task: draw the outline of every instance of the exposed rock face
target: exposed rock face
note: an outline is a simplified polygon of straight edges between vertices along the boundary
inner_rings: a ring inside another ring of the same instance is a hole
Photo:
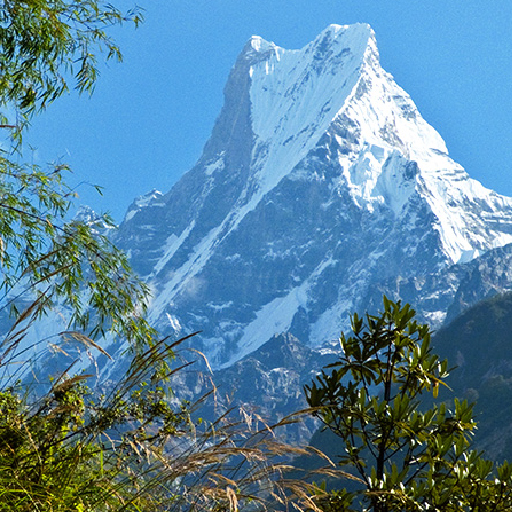
[[[512,315],[512,293],[507,293],[480,302],[467,310],[439,331],[433,339],[434,350],[443,358],[447,358],[451,366],[457,366],[446,381],[450,388],[441,393],[441,399],[453,400],[454,396],[467,399],[474,404],[474,417],[479,425],[472,442],[477,450],[484,449],[486,457],[500,461],[512,459],[512,360],[510,319]],[[485,275],[488,271],[480,265],[480,275]],[[470,274],[474,276],[475,267]]]
[[[173,388],[177,396],[193,401],[209,392],[213,389],[212,383],[216,385],[215,399],[207,400],[199,411],[200,415],[210,420],[217,418],[231,408],[241,408],[256,421],[264,421],[268,424],[276,424],[284,419],[287,427],[279,430],[280,434],[292,442],[302,444],[307,443],[318,426],[317,422],[310,417],[302,415],[285,418],[308,407],[303,392],[304,385],[310,383],[321,368],[335,360],[335,354],[311,350],[291,334],[288,333],[274,336],[254,352],[238,361],[228,368],[217,370],[211,375],[204,369],[196,369],[192,366],[185,372],[178,372],[172,383]]]
[[[363,300],[369,310],[376,311],[380,306],[384,293],[394,300],[400,300],[414,305],[420,319],[429,322],[435,329],[450,322],[470,307],[487,298],[512,291],[512,244],[491,250],[468,262],[455,264],[443,268],[435,273],[427,275],[421,274],[407,278],[399,277],[391,278],[377,284]]]
[[[381,67],[373,31],[366,25],[330,26],[303,49],[289,51],[256,37],[248,41],[231,72],[225,90],[225,104],[199,161],[167,194],[154,192],[135,200],[119,230],[116,244],[129,251],[134,268],[147,279],[155,293],[150,312],[151,321],[165,334],[180,334],[202,330],[197,342],[216,368],[232,365],[259,347],[275,334],[288,330],[312,347],[337,339],[340,330],[348,328],[349,313],[380,303],[382,292],[408,299],[436,326],[442,322],[454,300],[462,305],[468,301],[466,263],[489,250],[512,242],[512,200],[491,192],[472,179],[449,156],[442,138],[421,116],[411,99]]]

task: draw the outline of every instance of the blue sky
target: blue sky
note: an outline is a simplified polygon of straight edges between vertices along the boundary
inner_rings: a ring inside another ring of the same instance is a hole
[[[136,31],[128,25],[115,33],[125,57],[124,63],[100,64],[101,75],[92,99],[73,94],[61,99],[35,120],[26,140],[37,149],[28,158],[40,163],[57,160],[70,163],[74,170],[72,183],[88,182],[104,186],[104,194],[101,198],[87,185],[79,186],[80,200],[100,211],[110,211],[118,222],[134,198],[154,188],[166,192],[198,159],[222,105],[222,91],[230,69],[246,41],[252,35],[258,35],[286,48],[301,48],[329,24],[370,23],[376,33],[382,65],[411,96],[425,119],[437,129],[445,140],[452,157],[466,168],[469,174],[497,192],[512,196],[512,2],[508,0],[392,0],[267,0],[138,0],[146,10],[146,23]]]

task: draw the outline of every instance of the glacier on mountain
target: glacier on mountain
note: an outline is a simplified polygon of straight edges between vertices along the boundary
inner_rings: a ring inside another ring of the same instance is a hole
[[[366,23],[347,26],[331,25],[301,50],[286,50],[255,35],[248,41],[232,69],[225,90],[225,103],[197,164],[166,195],[154,191],[133,202],[115,240],[120,247],[130,251],[132,265],[150,283],[153,293],[149,319],[165,334],[183,334],[201,329],[199,346],[216,366],[229,365],[257,348],[277,332],[288,330],[313,346],[335,340],[340,330],[348,327],[348,313],[367,309],[376,290],[400,296],[402,283],[424,278],[512,242],[512,199],[496,194],[470,178],[449,156],[443,139],[422,117],[411,99],[380,66],[375,34]],[[425,301],[424,317],[438,324],[447,314],[438,303]],[[455,297],[456,283],[445,293]]]

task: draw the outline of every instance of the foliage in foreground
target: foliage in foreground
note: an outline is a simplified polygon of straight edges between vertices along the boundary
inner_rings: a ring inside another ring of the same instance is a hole
[[[208,424],[196,416],[198,404],[181,403],[172,397],[168,381],[177,369],[162,376],[160,362],[172,356],[178,344],[168,345],[163,341],[135,357],[127,374],[114,388],[99,398],[94,396],[86,386],[87,375],[71,377],[64,374],[57,378],[48,394],[30,405],[14,388],[0,393],[0,510],[25,512],[204,511],[266,510],[269,503],[274,507],[286,507],[292,493],[296,510],[303,510],[300,504],[315,506],[309,497],[309,487],[298,481],[285,481],[283,477],[288,468],[286,461],[293,454],[306,454],[305,450],[290,447],[278,441],[273,429],[246,415],[241,420],[233,421],[227,414]]]
[[[432,353],[430,346],[430,331],[427,325],[420,325],[414,319],[415,312],[409,306],[391,302],[384,296],[384,310],[379,316],[367,315],[364,320],[355,313],[352,318],[353,337],[340,337],[342,354],[338,361],[326,367],[310,386],[305,386],[307,401],[315,410],[314,415],[339,438],[344,451],[339,461],[358,481],[327,495],[319,489],[317,502],[325,511],[370,510],[377,512],[413,511],[468,512],[512,511],[512,466],[507,462],[495,467],[478,452],[471,449],[471,434],[476,427],[471,403],[454,399],[453,404],[437,403],[422,412],[420,399],[423,394],[432,392],[435,399],[448,374],[448,363]]]
[[[137,8],[123,12],[110,3],[100,0],[3,0],[0,7],[0,103],[4,125],[9,125],[19,132],[29,121],[31,116],[45,108],[73,86],[80,92],[92,92],[99,74],[97,60],[98,54],[108,60],[114,58],[121,62],[122,56],[119,48],[109,32],[112,27],[126,22],[132,23],[137,27],[142,20],[141,10]],[[15,113],[15,120],[7,117]]]

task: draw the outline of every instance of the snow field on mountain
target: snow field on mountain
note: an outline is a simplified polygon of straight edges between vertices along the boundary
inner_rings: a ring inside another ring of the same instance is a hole
[[[362,24],[353,26],[331,25],[301,50],[286,50],[254,35],[233,67],[226,89],[226,102],[200,161],[175,190],[165,195],[168,211],[159,217],[169,225],[151,224],[150,215],[135,215],[143,208],[160,205],[160,197],[138,200],[127,215],[128,237],[141,245],[151,240],[152,268],[147,274],[155,293],[150,308],[150,321],[164,329],[202,330],[201,345],[214,365],[229,365],[254,350],[277,332],[294,328],[312,345],[335,341],[341,328],[348,328],[349,313],[367,309],[367,303],[389,286],[392,294],[403,281],[412,290],[411,280],[418,272],[428,276],[455,262],[468,261],[491,248],[512,242],[512,200],[493,193],[471,178],[450,157],[442,137],[422,117],[409,95],[381,68],[375,37],[370,27]],[[438,322],[446,312],[437,309],[441,296],[425,300],[425,312]],[[194,208],[183,207],[182,195],[191,201]],[[144,259],[144,246],[132,253]]]
[[[214,246],[224,239],[237,227],[244,217],[258,205],[261,199],[281,181],[311,150],[328,127],[357,82],[362,57],[372,30],[366,25],[344,27],[332,25],[314,41],[301,50],[285,50],[254,36],[251,40],[251,48],[256,51],[269,52],[269,58],[250,67],[251,81],[252,128],[257,137],[253,154],[259,154],[261,145],[265,146],[264,159],[256,158],[252,163],[254,178],[258,185],[256,191],[248,196],[242,195],[236,207],[221,225],[211,231],[194,249],[194,255],[180,269],[175,272],[153,303],[152,318],[158,318],[176,294],[186,289],[186,283],[199,273],[211,255]],[[322,73],[315,71],[315,48],[324,40],[331,52],[330,59],[338,60],[337,65],[329,67],[324,61]],[[156,265],[154,276],[162,269],[175,251],[177,242],[186,239],[182,233],[179,238],[170,240],[171,249],[166,247],[163,256]],[[210,175],[223,167],[223,156],[205,168],[205,174]]]
[[[166,244],[163,249],[164,254],[158,261],[151,276],[152,277],[158,274],[171,259],[179,248],[186,239],[195,226],[195,221],[192,221],[188,227],[181,233],[179,237],[173,234],[168,237],[166,241]]]
[[[259,187],[257,195],[250,203],[256,203],[299,163],[316,144],[328,127],[357,82],[364,51],[372,31],[365,25],[346,27],[332,25],[302,50],[278,50],[266,60],[258,63],[252,67],[251,99],[252,111],[252,129],[257,138],[254,154],[258,155],[260,146],[265,146],[264,158],[254,161],[255,174]],[[322,44],[328,45],[329,52],[319,69],[318,60]]]
[[[484,228],[477,203],[485,205],[484,209],[495,210],[496,204],[512,206],[512,200],[498,195],[468,177],[463,168],[452,160],[440,135],[423,118],[410,98],[379,65],[375,38],[371,37],[366,50],[360,81],[365,84],[364,92],[357,97],[357,87],[341,112],[357,123],[363,149],[356,162],[341,156],[340,163],[344,177],[356,203],[370,208],[375,201],[387,204],[398,215],[414,191],[423,196],[437,218],[437,227],[444,252],[452,262],[467,261],[477,256],[486,248],[493,248],[512,242],[512,234]],[[404,157],[417,163],[419,169],[415,190],[410,186],[404,186],[403,174],[388,174],[384,160],[377,155],[379,149],[387,154],[391,151],[400,151]],[[475,208],[467,208],[472,202]],[[373,149],[369,154],[368,146]]]
[[[321,276],[323,271],[329,266],[336,264],[331,258],[326,258],[302,284],[290,290],[288,294],[282,297],[278,297],[266,305],[257,312],[256,318],[244,328],[242,337],[238,340],[237,345],[240,347],[235,358],[226,362],[223,366],[228,367],[237,360],[257,349],[262,343],[262,339],[267,340],[271,338],[274,334],[279,334],[288,330],[295,314],[300,306],[306,306],[310,297],[310,293],[311,288]]]

